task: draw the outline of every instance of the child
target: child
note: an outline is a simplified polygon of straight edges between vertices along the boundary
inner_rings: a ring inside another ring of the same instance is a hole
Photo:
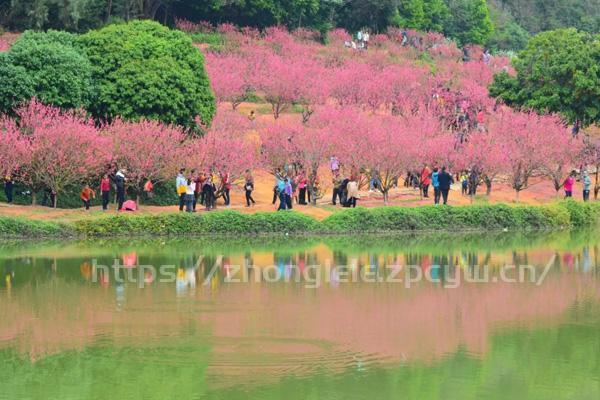
[[[153,184],[151,180],[148,180],[144,185],[143,189],[148,199],[150,199],[154,197],[153,188]]]
[[[95,196],[95,191],[92,189],[90,187],[87,183],[82,190],[80,196],[80,197],[83,202],[84,206],[86,210],[89,210],[90,208],[91,199],[96,197]]]
[[[460,177],[461,185],[462,195],[467,195],[468,193],[468,176],[466,172],[463,172]]]

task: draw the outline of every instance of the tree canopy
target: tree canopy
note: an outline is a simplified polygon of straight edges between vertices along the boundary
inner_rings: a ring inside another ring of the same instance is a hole
[[[385,31],[389,26],[441,32],[461,42],[483,43],[497,49],[523,49],[529,35],[542,31],[567,27],[572,27],[592,33],[600,32],[600,0],[548,0],[542,1],[520,0],[226,0],[5,0],[0,0],[0,25],[12,30],[22,31],[28,29],[44,30],[49,29],[62,29],[74,32],[86,32],[114,22],[138,19],[153,19],[167,25],[173,25],[176,19],[185,18],[194,22],[207,21],[213,24],[230,23],[241,26],[252,26],[260,29],[276,25],[285,25],[291,29],[306,27],[322,31],[339,26],[353,32],[365,26],[376,32]]]
[[[600,121],[600,36],[577,31],[576,29],[562,29],[538,34],[530,40],[527,48],[519,53],[517,58],[512,61],[517,75],[510,75],[507,71],[496,75],[489,89],[492,96],[497,97],[509,105],[537,110],[543,112],[561,113],[570,123],[579,120],[584,126]]]
[[[93,87],[91,64],[76,42],[76,35],[57,31],[39,32],[27,31],[13,44],[9,52],[3,56],[5,63],[0,69],[0,80],[3,84],[2,93],[7,96],[0,101],[2,111],[10,111],[19,103],[28,99],[33,95],[46,104],[51,104],[64,108],[72,108],[87,107],[90,103]]]
[[[102,120],[110,120],[118,116],[128,120],[153,119],[190,128],[194,126],[196,117],[200,117],[204,124],[210,124],[215,112],[215,100],[204,67],[204,57],[193,45],[190,38],[182,32],[171,30],[155,22],[149,21],[134,21],[129,23],[114,24],[97,31],[92,31],[80,37],[79,41],[93,66],[93,77],[97,87],[97,93],[89,109],[95,117]]]

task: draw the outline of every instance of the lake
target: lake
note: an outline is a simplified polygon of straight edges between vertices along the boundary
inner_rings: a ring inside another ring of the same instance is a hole
[[[204,238],[188,239],[131,239],[39,242],[3,241],[0,245],[0,399],[366,399],[600,399],[600,236],[594,232],[405,235],[401,236]]]

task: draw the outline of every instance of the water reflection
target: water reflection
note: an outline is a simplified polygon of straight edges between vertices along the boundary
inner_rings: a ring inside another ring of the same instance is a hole
[[[575,355],[585,351],[597,360],[600,352],[592,333],[600,329],[598,271],[599,240],[594,232],[535,235],[457,235],[344,238],[256,238],[216,241],[208,239],[37,243],[9,242],[0,244],[0,364],[12,379],[0,383],[0,399],[28,397],[26,384],[18,380],[36,372],[45,374],[39,385],[48,394],[55,394],[50,378],[56,378],[56,363],[74,375],[78,369],[100,370],[115,381],[114,388],[122,397],[89,396],[97,398],[139,398],[132,385],[116,377],[117,372],[140,372],[132,381],[150,388],[169,378],[172,391],[186,398],[217,397],[229,398],[302,397],[293,392],[304,385],[313,385],[314,395],[320,398],[352,398],[370,387],[373,398],[390,398],[401,381],[408,398],[449,398],[452,390],[465,395],[458,398],[483,398],[504,384],[489,376],[485,387],[475,387],[472,397],[457,388],[431,385],[443,392],[429,393],[430,387],[414,383],[443,372],[468,388],[473,377],[486,374],[504,360],[515,362],[514,371],[521,371],[516,354],[526,354],[533,372],[559,357],[546,349],[548,339],[564,351],[561,367],[588,376]],[[525,278],[521,284],[498,280],[480,284],[467,281],[453,289],[448,283],[456,276],[476,277],[482,264],[490,267],[491,278],[498,278],[504,265],[531,265],[526,275],[548,270],[541,285]],[[397,266],[418,266],[428,278],[409,287],[389,281]],[[55,395],[59,398],[81,398],[81,380],[93,384],[95,378],[73,379],[74,390]],[[513,397],[495,394],[496,398],[527,398],[529,386],[511,373],[512,383],[522,389]],[[307,289],[305,275],[323,273],[323,285]],[[148,398],[171,398],[163,388],[147,391]],[[190,381],[165,370],[176,364]],[[550,380],[534,390],[538,394],[555,387]],[[165,275],[154,275],[146,266],[164,267]],[[565,330],[575,337],[556,338],[557,331]],[[598,380],[588,393],[599,394]],[[374,278],[372,282],[354,278],[366,275]]]

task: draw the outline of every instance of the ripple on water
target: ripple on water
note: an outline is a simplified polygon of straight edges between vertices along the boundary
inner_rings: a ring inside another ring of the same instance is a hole
[[[367,371],[371,366],[384,363],[386,359],[380,355],[355,352],[340,348],[336,345],[323,341],[266,337],[250,338],[222,338],[214,339],[207,374],[212,385],[219,387],[228,387],[234,384],[254,385],[268,382],[291,376],[300,377],[310,376],[320,372],[335,373],[341,373],[350,371],[359,372]]]

